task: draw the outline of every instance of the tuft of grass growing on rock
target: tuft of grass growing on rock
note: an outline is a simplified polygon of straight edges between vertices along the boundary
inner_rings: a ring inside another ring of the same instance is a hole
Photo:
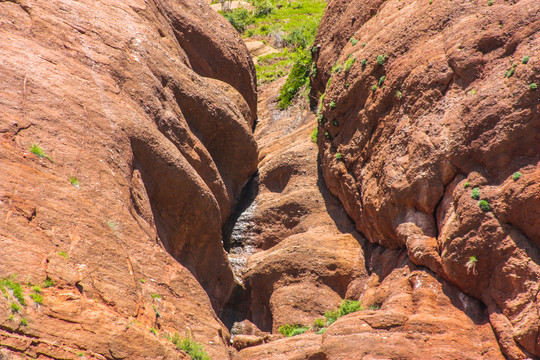
[[[188,334],[184,337],[179,336],[179,334],[175,333],[170,337],[170,341],[175,345],[177,349],[184,351],[190,356],[191,356],[192,360],[210,360],[209,356],[206,352],[201,344],[192,339]]]
[[[386,78],[386,76],[382,75],[384,76],[381,76],[378,82],[378,85],[379,87],[383,85]]]
[[[488,201],[486,200],[480,200],[478,204],[480,208],[483,212],[487,212],[491,211],[491,208]]]
[[[278,331],[282,334],[287,337],[290,337],[302,334],[309,330],[309,327],[297,324],[293,325],[286,324],[284,325],[279,327]]]
[[[318,141],[318,127],[315,127],[312,131],[310,135],[310,138],[312,142],[317,143]]]
[[[522,173],[518,172],[515,172],[512,177],[513,181],[517,181],[519,179],[523,176]]]
[[[74,187],[78,189],[80,188],[80,184],[78,179],[74,176],[70,176],[69,179],[70,184],[74,186]]]
[[[281,109],[285,109],[290,105],[292,100],[302,87],[308,84],[312,61],[311,52],[307,51],[299,52],[290,73],[277,98],[279,100],[278,107]]]
[[[335,109],[336,107],[336,103],[335,101],[331,101],[329,104],[329,108],[331,109]]]
[[[48,276],[44,282],[44,286],[42,287],[47,288],[55,286],[55,282],[51,279]]]
[[[354,312],[363,310],[362,304],[358,301],[352,300],[343,300],[339,308],[335,310],[327,311],[324,315],[326,319],[326,326],[328,326],[335,322],[339,318],[346,315]]]
[[[529,62],[530,58],[530,57],[526,55],[527,56],[524,56],[522,60],[522,64],[527,64]]]
[[[43,296],[41,294],[37,293],[31,293],[30,296],[34,302],[41,305],[43,302]]]
[[[336,152],[336,158],[337,160],[341,160],[343,159],[343,155],[342,154],[338,152],[337,154]]]
[[[467,270],[467,273],[471,273],[472,272],[475,276],[477,273],[476,266],[478,261],[477,257],[473,255],[471,256],[470,256],[465,266]]]
[[[32,144],[30,150],[30,152],[34,154],[40,158],[44,158],[48,160],[52,163],[54,163],[54,162],[51,157],[47,155],[41,147],[36,144]]]
[[[345,72],[349,72],[353,65],[356,60],[356,58],[355,57],[351,57],[345,62],[344,66],[344,70]]]
[[[538,89],[538,85],[536,83],[532,83],[529,85],[529,89],[532,90],[536,90]]]
[[[352,46],[355,46],[358,42],[358,40],[354,38],[352,38],[350,39]]]
[[[480,189],[477,187],[473,189],[471,193],[471,198],[477,200],[481,199],[480,198]]]
[[[376,84],[372,86],[371,91],[374,92],[378,89],[378,87]]]
[[[384,55],[379,55],[376,57],[376,61],[378,65],[382,66],[384,64],[386,56]]]
[[[7,296],[7,290],[5,289],[9,289],[13,295],[22,306],[26,305],[23,293],[21,284],[16,281],[14,276],[10,277],[8,277],[0,279],[0,289],[3,294]]]
[[[470,183],[468,182],[467,181],[464,185],[464,187],[465,189],[469,187],[470,187]]]
[[[62,251],[58,252],[58,256],[59,255],[63,257],[67,260],[69,259],[68,254],[66,252]]]

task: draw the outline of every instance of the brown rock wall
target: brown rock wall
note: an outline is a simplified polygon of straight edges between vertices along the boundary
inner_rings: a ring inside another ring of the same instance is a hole
[[[389,1],[332,1],[323,17],[316,42],[318,75],[313,80],[313,95],[325,94],[322,107],[323,125],[318,131],[323,173],[329,189],[339,198],[358,229],[369,241],[391,248],[405,248],[414,264],[425,266],[483,302],[487,307],[504,351],[511,358],[520,359],[539,354],[538,286],[539,282],[538,240],[540,193],[538,186],[540,94],[529,85],[538,82],[540,38],[539,3],[534,1],[494,1],[491,7],[487,2],[455,1]],[[488,201],[491,211],[483,212],[478,200]],[[345,64],[349,58],[356,58],[351,68],[346,71]],[[480,199],[470,198],[475,187],[480,191]],[[342,71],[330,72],[336,64],[342,65]],[[515,181],[511,178],[517,171],[523,176]],[[337,152],[343,155],[343,161],[336,158]]]
[[[205,3],[166,1],[58,1],[0,1],[0,150],[0,278],[14,276],[22,286],[26,305],[15,311],[9,309],[17,300],[12,296],[0,297],[2,345],[11,352],[47,358],[79,358],[79,352],[95,358],[184,358],[163,335],[188,332],[216,359],[229,358],[229,334],[212,308],[221,309],[233,289],[233,276],[221,243],[221,228],[244,184],[257,166],[257,146],[251,134],[256,104],[254,66],[236,31]],[[41,286],[42,304],[32,300],[34,284]],[[43,149],[44,157],[29,152],[34,143]],[[55,285],[44,288],[47,277]]]

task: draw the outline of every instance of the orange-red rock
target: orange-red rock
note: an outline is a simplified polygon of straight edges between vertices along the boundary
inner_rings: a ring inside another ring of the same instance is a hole
[[[314,95],[325,94],[323,105],[324,126],[318,131],[323,173],[329,189],[339,198],[358,229],[369,241],[391,248],[406,248],[410,259],[416,264],[425,266],[484,303],[503,350],[510,359],[520,359],[540,355],[539,310],[540,262],[538,252],[540,220],[539,157],[540,93],[529,85],[538,82],[540,71],[539,3],[535,0],[479,2],[434,0],[429,2],[368,0],[364,1],[332,1],[326,10],[316,41],[317,77],[313,78]],[[491,210],[485,212],[480,208],[479,200],[487,201]],[[475,187],[480,191],[479,199],[470,198]],[[336,64],[342,64],[341,72],[330,73]],[[355,59],[350,70],[345,66],[347,59]],[[513,181],[513,174],[518,172],[523,176]],[[335,159],[339,151],[344,160]]]
[[[12,275],[22,284],[27,305],[12,313],[13,296],[0,297],[1,344],[12,352],[49,358],[78,358],[79,352],[95,358],[184,358],[163,335],[188,332],[216,359],[229,359],[229,334],[212,308],[221,309],[233,288],[233,276],[221,243],[221,227],[248,177],[257,169],[257,148],[251,129],[256,113],[255,71],[248,52],[233,28],[204,2],[158,0],[92,1],[0,1],[0,256],[0,278]],[[43,304],[33,303],[31,285],[41,285]],[[41,157],[29,151],[36,143],[46,156]],[[46,277],[55,282],[53,287],[43,288]]]

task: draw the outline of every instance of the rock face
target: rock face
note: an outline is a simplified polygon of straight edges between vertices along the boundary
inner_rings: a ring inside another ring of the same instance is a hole
[[[337,200],[327,190],[316,161],[318,150],[309,135],[316,123],[315,117],[302,102],[286,112],[279,112],[272,101],[278,83],[260,89],[259,120],[255,134],[260,147],[260,162],[258,178],[253,183],[255,197],[245,213],[251,220],[242,216],[244,237],[254,252],[249,258],[243,274],[249,309],[244,315],[262,330],[276,332],[282,324],[310,326],[327,311],[336,309],[344,298],[360,300],[366,310],[344,316],[328,327],[323,335],[311,331],[291,338],[271,339],[248,322],[238,324],[234,343],[241,359],[298,359],[325,360],[336,359],[504,359],[483,305],[426,268],[412,263],[405,250],[394,250],[371,244],[358,233]]]
[[[242,187],[257,166],[257,147],[251,132],[256,114],[256,99],[254,67],[247,50],[232,27],[204,2],[158,0],[90,1],[20,1],[0,2],[0,182],[0,278],[22,285],[22,297],[18,300],[12,284],[0,286],[5,295],[0,297],[0,344],[8,353],[49,358],[79,358],[79,353],[91,358],[184,358],[163,335],[187,332],[216,359],[229,359],[228,332],[212,309],[221,310],[233,287],[233,275],[222,246],[221,229]]]
[[[531,0],[513,2],[425,1],[369,0],[365,1],[331,1],[325,13],[315,41],[317,76],[312,79],[314,95],[322,97],[319,137],[320,157],[324,178],[331,192],[340,199],[358,229],[369,241],[391,249],[405,249],[413,264],[424,266],[485,304],[503,352],[512,360],[540,355],[539,287],[540,283],[540,168],[540,92],[530,85],[539,82],[540,67],[539,2]]]

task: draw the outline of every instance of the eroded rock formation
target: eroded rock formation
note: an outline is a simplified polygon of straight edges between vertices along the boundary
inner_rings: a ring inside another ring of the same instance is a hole
[[[256,97],[253,62],[235,30],[204,2],[158,0],[152,1],[64,1],[0,1],[0,278],[11,277],[22,286],[24,307],[11,293],[0,297],[0,343],[9,353],[50,358],[77,358],[81,353],[90,358],[183,358],[162,335],[189,332],[216,360],[229,358],[228,332],[211,308],[221,309],[233,289],[233,276],[221,242],[221,229],[242,187],[257,166],[257,147],[251,131],[256,114]],[[40,291],[42,302],[34,295]]]
[[[339,198],[358,229],[369,241],[391,249],[405,249],[413,263],[424,266],[482,302],[486,307],[504,353],[513,360],[540,355],[539,311],[540,261],[539,246],[540,212],[540,94],[533,84],[538,83],[540,71],[540,3],[531,0],[482,2],[460,1],[427,1],[423,2],[370,0],[366,1],[333,1],[329,3],[316,40],[316,58],[317,76],[312,79],[316,97],[324,94],[319,140],[323,173],[329,189]]]

